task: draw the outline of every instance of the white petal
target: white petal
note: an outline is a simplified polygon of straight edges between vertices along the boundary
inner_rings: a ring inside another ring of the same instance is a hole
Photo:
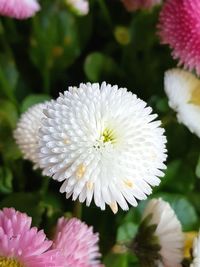
[[[181,225],[175,214],[173,210],[168,203],[160,199],[151,199],[144,210],[143,219],[148,215],[152,214],[151,220],[149,221],[149,225],[156,224],[157,226],[154,234],[158,237],[159,243],[161,247],[160,254],[162,258],[162,263],[157,264],[160,266],[177,267],[181,266],[180,264],[183,259],[184,236],[183,235]]]
[[[169,104],[177,113],[177,118],[179,122],[184,124],[190,131],[200,137],[200,107],[199,103],[200,91],[200,80],[195,77],[192,73],[179,69],[173,69],[165,72],[165,81],[164,79],[165,90],[169,100]],[[191,99],[194,92],[196,92],[196,98],[197,102],[191,102]]]
[[[44,169],[44,173],[63,183],[59,191],[67,193],[67,197],[72,196],[74,200],[78,198],[81,202],[85,201],[89,206],[93,198],[97,206],[105,210],[106,203],[116,212],[118,204],[124,210],[128,209],[128,203],[134,206],[138,205],[136,199],[140,200],[145,199],[152,191],[151,186],[158,185],[163,174],[162,170],[166,168],[164,162],[166,159],[166,137],[163,135],[164,131],[160,126],[160,121],[153,121],[157,115],[151,114],[152,110],[146,103],[130,92],[125,88],[118,88],[116,85],[112,86],[104,82],[102,85],[97,84],[82,84],[78,87],[72,87],[67,91],[60,95],[56,101],[48,105],[45,112],[45,117],[42,121],[42,126],[39,132],[39,155],[40,167]]]

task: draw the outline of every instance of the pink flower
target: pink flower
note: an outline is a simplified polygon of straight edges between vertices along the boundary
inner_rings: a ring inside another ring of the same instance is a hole
[[[172,50],[172,54],[175,59],[179,59],[179,65],[184,65],[184,67],[190,70],[195,69],[198,74],[200,74],[200,0],[167,0],[164,5],[162,10],[161,10],[158,27],[161,40],[163,44],[168,44]]]
[[[37,227],[31,227],[31,223],[32,219],[25,214],[17,211],[12,208],[4,208],[0,213],[0,266],[14,266],[41,267],[64,267],[64,259],[58,250],[52,250],[48,251],[52,244],[52,242],[46,239],[46,236],[43,231],[38,231]]]
[[[61,250],[65,258],[67,267],[99,267],[104,265],[100,265],[98,258],[100,257],[99,249],[97,243],[99,239],[97,234],[93,234],[93,228],[86,225],[86,224],[75,218],[68,220],[63,217],[59,219],[54,240],[53,248],[56,249]]]
[[[88,226],[76,218],[68,220],[61,217],[58,221],[54,242],[47,240],[46,236],[43,231],[38,231],[37,227],[31,227],[31,221],[33,220],[24,213],[19,212],[12,208],[4,208],[0,213],[0,266],[16,266],[23,267],[21,266],[32,267],[105,267],[100,264],[98,259],[100,256],[99,249],[97,243],[99,239],[97,234],[93,234],[93,228]]]
[[[134,11],[138,9],[150,9],[156,5],[161,3],[162,0],[122,0],[123,3],[127,10],[131,12],[132,11]]]
[[[26,19],[33,16],[36,12],[40,10],[40,6],[37,1],[38,0],[0,0],[0,15],[6,16],[18,19]]]

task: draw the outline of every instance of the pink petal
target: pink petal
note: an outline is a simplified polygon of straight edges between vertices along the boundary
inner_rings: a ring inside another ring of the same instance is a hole
[[[33,16],[36,12],[40,10],[40,6],[37,1],[38,0],[0,0],[0,15],[7,16],[12,18],[21,19],[26,19]]]
[[[159,22],[158,27],[160,37],[163,44],[168,44],[172,50],[172,54],[174,58],[179,60],[179,64],[190,70],[195,69],[198,75],[200,73],[200,0],[167,0],[164,4],[160,14]]]

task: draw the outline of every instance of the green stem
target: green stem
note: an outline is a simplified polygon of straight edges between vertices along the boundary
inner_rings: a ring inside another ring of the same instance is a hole
[[[9,45],[5,35],[5,30],[1,20],[0,21],[0,36],[1,44],[3,47],[4,51],[9,57],[13,57],[12,51]]]
[[[13,94],[12,89],[10,86],[10,85],[7,80],[6,80],[2,70],[0,66],[0,80],[1,88],[5,96],[6,96],[17,108],[18,104]]]
[[[23,192],[24,191],[26,186],[27,178],[24,174],[24,161],[20,160],[16,160],[18,161],[12,163],[11,165],[7,162],[4,159],[4,163],[5,165],[8,164],[8,165],[12,171],[14,176],[17,181],[17,191]]]
[[[175,119],[172,115],[168,115],[168,116],[163,117],[161,121],[162,121],[162,127],[166,127],[167,126],[171,123],[177,121]]]
[[[43,84],[45,93],[49,94],[50,92],[50,77],[49,73],[50,75],[49,70],[47,66],[46,67],[43,74]]]
[[[50,179],[51,178],[44,176],[46,177],[42,177],[42,181],[41,186],[39,191],[40,195],[43,195],[41,196],[45,195],[48,190]]]
[[[14,96],[13,91],[13,90],[10,85],[7,79],[6,78],[1,66],[0,67],[0,79],[1,89],[6,97],[7,97],[17,108],[18,104]],[[4,27],[0,19],[0,41],[4,51],[4,55],[6,55],[8,61],[9,60],[13,60],[13,58],[14,58],[10,47],[7,41],[5,36],[5,32]]]
[[[104,17],[107,22],[107,23],[113,32],[113,25],[112,20],[111,20],[109,11],[104,1],[105,0],[98,0],[99,5],[101,9],[102,13]]]
[[[75,201],[74,206],[73,212],[73,216],[78,218],[81,219],[82,215],[82,205],[79,201]]]

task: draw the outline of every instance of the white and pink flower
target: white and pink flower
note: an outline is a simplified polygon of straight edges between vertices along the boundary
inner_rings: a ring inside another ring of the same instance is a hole
[[[26,19],[36,15],[34,14],[40,10],[40,6],[37,0],[1,0],[0,3],[0,15],[7,16],[12,18],[21,19]]]

